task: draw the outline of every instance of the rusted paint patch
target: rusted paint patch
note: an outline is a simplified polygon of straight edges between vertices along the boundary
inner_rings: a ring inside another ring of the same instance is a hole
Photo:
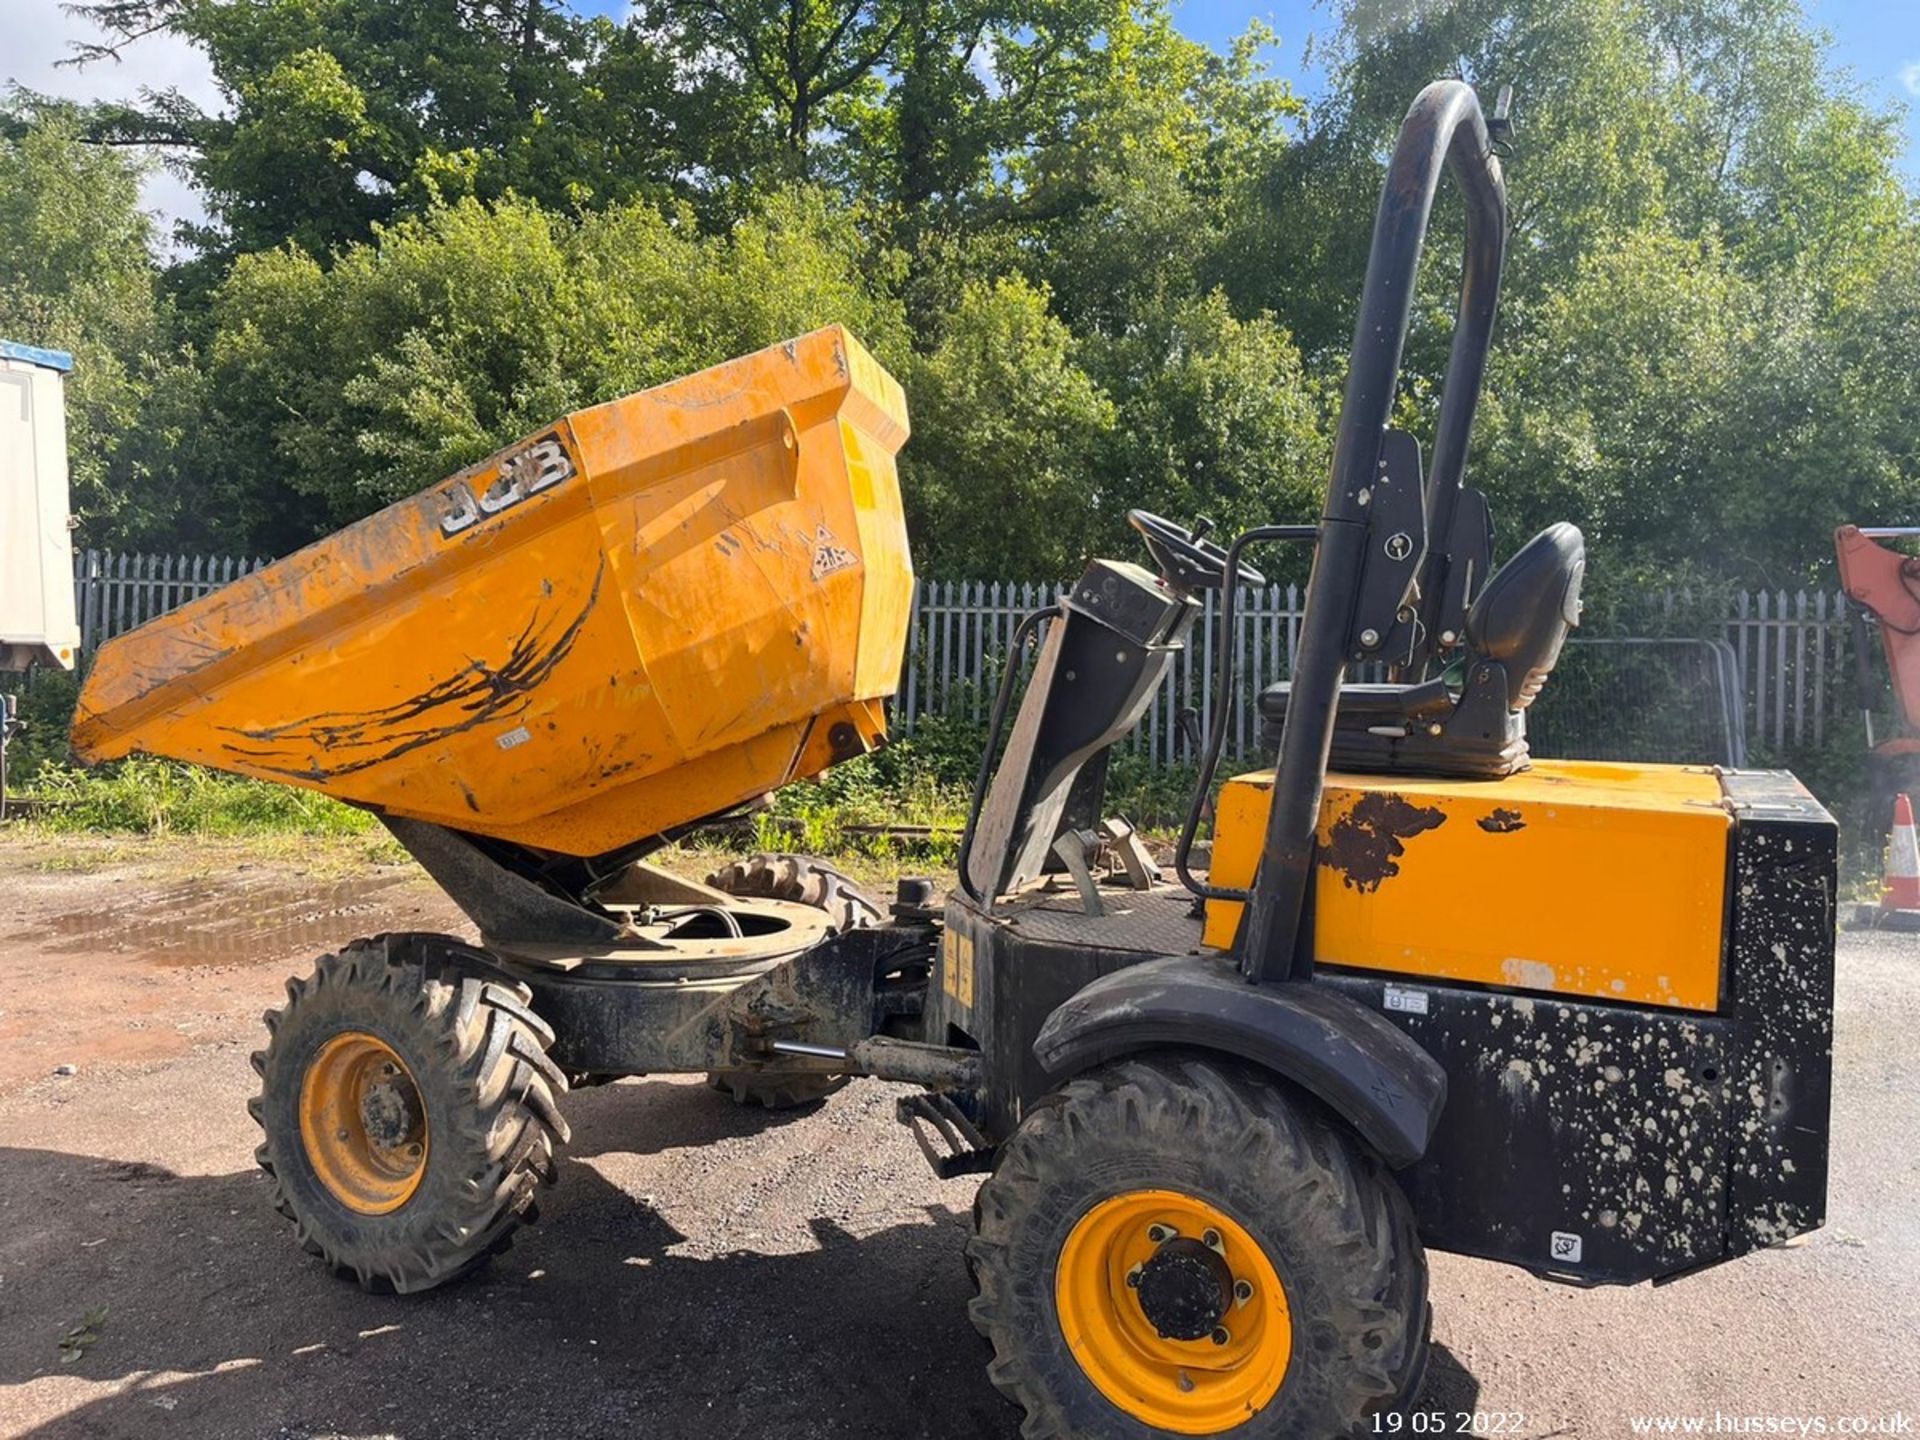
[[[555,632],[559,616],[531,616],[499,665],[477,661],[410,700],[375,710],[326,712],[264,729],[224,729],[256,744],[249,746],[227,742],[222,748],[255,769],[319,783],[356,773],[481,726],[522,715],[532,696],[572,651],[599,598],[606,568],[603,556],[587,601],[575,617]],[[312,757],[299,764],[292,762],[302,754]]]
[[[1525,828],[1525,821],[1520,812],[1496,806],[1488,815],[1481,818],[1476,822],[1480,828],[1489,833],[1498,834],[1512,833]]]
[[[1330,828],[1324,859],[1349,887],[1369,893],[1400,872],[1398,859],[1405,854],[1404,840],[1442,825],[1447,817],[1440,808],[1415,806],[1400,796],[1387,792],[1368,792]]]

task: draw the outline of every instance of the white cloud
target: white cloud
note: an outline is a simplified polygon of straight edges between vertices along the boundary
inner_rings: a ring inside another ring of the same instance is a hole
[[[1901,83],[1910,94],[1920,96],[1920,61],[1914,61],[1906,64],[1899,70],[1899,78]]]
[[[204,54],[168,33],[149,36],[127,47],[122,60],[101,60],[80,68],[58,63],[71,57],[73,41],[100,39],[100,32],[85,17],[69,14],[59,0],[0,0],[0,33],[8,37],[4,55],[0,55],[0,79],[43,94],[80,101],[137,99],[143,89],[159,91],[175,88],[209,111],[220,108],[220,96]],[[156,166],[143,185],[144,204],[158,216],[161,239],[169,236],[174,219],[199,219],[205,214],[196,192],[180,178]]]

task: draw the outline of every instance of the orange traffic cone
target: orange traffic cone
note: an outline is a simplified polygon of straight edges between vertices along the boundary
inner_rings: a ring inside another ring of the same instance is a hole
[[[1916,837],[1914,814],[1909,797],[1903,793],[1896,795],[1893,824],[1886,856],[1881,906],[1883,910],[1920,911],[1920,838]]]

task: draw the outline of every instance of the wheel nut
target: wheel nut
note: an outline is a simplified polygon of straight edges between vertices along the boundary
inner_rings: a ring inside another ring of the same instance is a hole
[[[423,1154],[423,1147],[417,1143],[407,1145],[406,1152],[407,1156],[411,1159],[419,1159]]]
[[[1244,1303],[1252,1298],[1253,1289],[1250,1283],[1244,1280],[1235,1282],[1233,1293],[1236,1301],[1240,1303]]]
[[[345,1142],[350,1138],[350,1133],[348,1129],[343,1127],[336,1131],[336,1138],[338,1141]]]
[[[1138,1288],[1144,1266],[1139,1264],[1126,1274],[1126,1284],[1131,1288]]]
[[[1209,1248],[1217,1251],[1223,1248],[1219,1232],[1214,1229],[1207,1229],[1203,1235],[1203,1243]]]
[[[397,1075],[399,1069],[392,1061],[382,1062],[381,1068],[382,1074],[389,1077]]]
[[[1228,1344],[1231,1338],[1229,1332],[1223,1327],[1216,1327],[1211,1334],[1212,1342],[1217,1346],[1224,1346]]]
[[[1176,1232],[1163,1225],[1155,1224],[1148,1228],[1147,1235],[1150,1241],[1156,1244],[1161,1244],[1174,1237]]]

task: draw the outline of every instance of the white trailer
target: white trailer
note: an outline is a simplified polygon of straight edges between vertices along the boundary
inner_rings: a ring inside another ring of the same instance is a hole
[[[73,360],[66,353],[0,340],[0,671],[24,671],[38,664],[72,669],[80,644],[75,608],[63,386]]]

